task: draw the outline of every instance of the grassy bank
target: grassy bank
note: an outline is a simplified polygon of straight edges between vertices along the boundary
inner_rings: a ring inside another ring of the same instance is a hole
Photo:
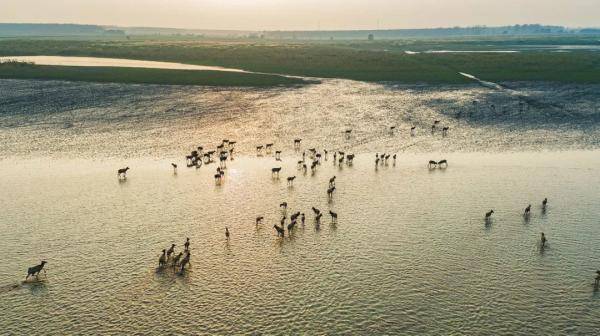
[[[108,67],[88,67],[52,66],[8,63],[0,65],[0,78],[11,79],[31,79],[103,82],[146,84],[192,85],[225,86],[266,87],[282,85],[293,85],[306,83],[303,80],[278,76],[245,73],[214,71],[174,70],[138,68]]]
[[[425,54],[407,55],[404,50],[436,49],[435,46],[459,50],[470,49],[481,49],[494,50],[506,48],[511,43],[541,43],[545,41],[515,41],[498,39],[477,41],[375,41],[285,42],[269,41],[159,40],[146,39],[142,40],[118,41],[0,40],[0,56],[21,55],[51,55],[108,57],[177,62],[204,65],[212,65],[243,69],[251,71],[329,78],[342,78],[366,81],[393,81],[407,83],[464,83],[469,82],[459,75],[459,71],[471,73],[484,80],[497,81],[552,81],[576,83],[600,83],[600,53],[591,51],[560,53],[548,51],[527,51],[511,54],[489,53],[479,54]],[[549,39],[548,43],[568,43],[563,38],[557,41]]]

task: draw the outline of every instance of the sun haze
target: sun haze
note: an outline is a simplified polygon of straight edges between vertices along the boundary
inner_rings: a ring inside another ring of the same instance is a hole
[[[597,25],[597,14],[600,10],[600,0],[555,0],[551,2],[544,0],[380,0],[203,0],[66,0],[61,1],[33,0],[3,0],[0,22],[47,23],[73,23],[130,26],[175,27],[179,28],[261,30],[371,29],[416,28],[485,25],[507,25],[529,23],[549,24],[576,27]]]

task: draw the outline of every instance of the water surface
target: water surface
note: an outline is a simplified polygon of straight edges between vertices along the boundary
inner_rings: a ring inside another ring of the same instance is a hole
[[[600,137],[597,86],[532,83],[502,83],[503,89],[478,85],[437,86],[363,83],[343,80],[324,80],[322,84],[293,88],[262,89],[78,83],[52,81],[0,80],[0,242],[4,262],[0,266],[0,330],[6,334],[178,334],[187,335],[276,334],[361,334],[591,335],[599,333],[600,295],[591,288],[600,255],[599,197]],[[214,182],[215,165],[186,169],[183,157],[198,145],[213,150],[224,138],[237,141],[234,160],[227,163],[227,174],[221,186]],[[296,169],[302,151],[312,147],[357,153],[354,165],[335,166],[330,155],[313,175]],[[186,237],[192,238],[192,268],[182,277],[170,270],[156,271],[159,252],[174,242],[179,250]],[[289,212],[306,212],[307,221],[284,239],[276,237],[273,227],[283,215],[279,203],[288,202]],[[27,267],[47,259],[47,278],[38,283],[22,283]],[[270,154],[257,158],[255,147],[271,142],[284,153],[281,163]],[[397,153],[397,162],[375,167],[375,153]],[[427,169],[428,160],[448,159],[448,169]],[[326,194],[329,178],[335,175],[337,189],[330,203]],[[434,119],[451,128],[446,136],[430,129]],[[132,167],[125,182],[116,179],[117,168]],[[317,230],[312,206],[326,212]],[[538,249],[541,231],[550,239],[548,249]],[[281,179],[272,178],[271,167],[282,166]],[[493,222],[485,224],[483,214],[494,208]],[[526,221],[521,211],[532,203],[532,216]],[[338,224],[332,225],[328,210],[338,212]],[[300,151],[293,151],[293,138],[302,138]],[[550,201],[546,212],[539,207],[544,196]],[[287,186],[286,176],[297,176],[292,188]],[[231,230],[231,240],[224,239],[225,226]],[[255,217],[265,216],[264,224],[255,225]],[[171,163],[180,165],[175,175]]]
[[[168,69],[185,70],[203,70],[237,72],[244,72],[243,70],[213,66],[207,66],[168,62],[150,61],[126,59],[109,58],[89,57],[59,56],[8,56],[6,57],[0,57],[0,62],[14,60],[24,62],[31,62],[40,65],[65,66],[105,67],[119,67],[142,68]]]
[[[226,178],[220,186],[213,181],[214,165],[195,169],[180,168],[175,176],[169,163],[177,158],[80,160],[44,158],[0,161],[3,215],[0,219],[0,253],[6,257],[0,272],[1,331],[19,335],[24,329],[49,335],[93,333],[114,334],[281,334],[522,334],[597,334],[600,297],[591,287],[600,252],[600,228],[597,224],[600,175],[599,152],[563,152],[557,153],[473,154],[445,154],[451,165],[446,169],[427,170],[427,159],[440,159],[442,154],[402,155],[396,163],[374,169],[374,153],[359,154],[353,166],[334,167],[331,158],[320,166],[314,175],[296,171],[294,155],[277,162],[271,157],[239,157],[228,163]],[[175,242],[180,249],[186,236],[192,238],[192,268],[183,276],[155,269],[160,250]],[[282,216],[279,203],[287,200],[290,212],[306,212],[307,223],[285,238],[277,238],[272,227]],[[42,283],[21,283],[27,267],[42,259],[48,260],[48,274]],[[338,212],[338,222],[335,226],[326,215],[317,230],[311,207]],[[337,192],[329,203],[325,190],[332,175],[337,175]],[[126,165],[132,167],[126,182],[118,182],[114,169]],[[542,251],[538,245],[540,232],[546,232],[550,245]],[[282,179],[272,179],[270,167],[283,165]],[[485,225],[483,214],[492,207],[496,211],[492,223]],[[533,203],[531,219],[525,220],[520,213],[527,204]],[[286,186],[285,176],[298,175],[293,187]],[[539,207],[544,196],[550,199],[546,213]],[[255,216],[265,215],[264,224],[255,225]],[[233,232],[229,241],[224,238],[225,226]]]

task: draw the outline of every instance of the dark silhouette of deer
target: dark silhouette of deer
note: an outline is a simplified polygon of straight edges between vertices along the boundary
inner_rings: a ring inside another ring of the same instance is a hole
[[[229,239],[230,235],[230,233],[227,227],[224,229],[226,229],[225,232],[226,239]]]
[[[429,169],[430,168],[434,168],[437,167],[438,164],[439,163],[433,160],[430,160],[428,164]]]
[[[256,146],[257,155],[263,154],[262,153],[263,146],[261,144],[260,146]]]
[[[275,167],[277,168],[272,168],[271,171],[272,171],[272,175],[275,176],[279,177],[279,172],[280,172],[282,168],[280,167]]]
[[[283,228],[284,227],[280,227],[275,224],[274,227],[276,229],[278,237],[279,236],[284,237],[285,231]]]
[[[531,205],[530,203],[525,209],[523,214],[524,216],[528,216],[530,215]]]
[[[544,233],[542,231],[541,236],[540,244],[541,242],[541,248],[544,248],[546,246],[547,240]]]
[[[179,260],[180,262],[182,255],[183,257],[183,252],[180,252],[173,258],[172,263],[173,266],[177,266],[179,264]]]
[[[117,174],[119,178],[126,178],[127,171],[131,168],[127,167],[125,168],[118,169]]]
[[[280,202],[280,207],[284,209],[284,210],[287,209],[288,203],[286,202],[282,202],[281,204]]]
[[[184,245],[185,251],[188,251],[189,249],[190,243],[190,239],[188,238],[186,238],[186,241]]]
[[[492,210],[488,211],[485,215],[485,219],[487,220],[491,218],[491,217],[494,212],[494,210]]]
[[[174,173],[178,172],[177,171],[177,164],[173,163],[171,163],[172,166],[174,170]]]
[[[336,189],[336,187],[334,186],[327,189],[327,194],[329,198],[332,198],[333,197],[333,193]]]
[[[338,215],[336,215],[338,214],[330,210],[329,213],[332,219],[332,222],[337,222]]]
[[[353,160],[355,156],[354,154],[348,154],[346,157],[346,161],[348,165],[352,165],[353,161]]]
[[[162,252],[161,256],[159,258],[159,267],[161,267],[165,266],[167,260],[166,255],[166,249],[163,249]]]
[[[336,176],[333,176],[333,177],[329,179],[329,187],[331,187],[335,186],[335,184]]]
[[[272,150],[273,143],[269,143],[265,145],[265,150],[267,154],[269,154],[273,151]]]
[[[322,213],[321,212],[319,209],[318,209],[314,207],[312,207],[312,209],[316,216],[317,216]]]
[[[174,252],[174,249],[176,245],[174,244],[172,244],[170,248],[169,248],[166,253],[167,261]]]
[[[449,128],[448,126],[444,127],[442,129],[442,136],[447,136],[447,135]]]
[[[180,274],[184,274],[183,273],[185,270],[186,265],[190,264],[191,253],[188,251],[185,255],[185,256],[181,262],[180,270]]]
[[[261,224],[264,218],[263,216],[259,216],[257,217],[256,218],[256,224],[258,225],[260,222]]]
[[[305,215],[303,212],[301,215],[301,222],[304,227],[305,221]]]
[[[289,176],[291,177],[287,177],[287,182],[289,186],[292,186],[293,184],[294,179],[295,181],[296,176]]]
[[[311,164],[311,172],[314,173],[317,167],[318,163],[317,161],[313,161]]]
[[[275,151],[275,158],[277,161],[281,161],[281,151],[277,150],[279,151]]]
[[[437,162],[437,166],[440,168],[447,168],[448,165],[447,160],[444,159]]]
[[[545,211],[547,204],[548,200],[549,199],[545,198],[544,199],[542,202],[542,207]]]
[[[299,149],[302,139],[297,139],[299,138],[295,139],[294,140],[294,147],[295,149]]]
[[[351,135],[352,131],[352,129],[347,129],[344,131],[346,139],[349,139]]]
[[[290,220],[293,221],[295,221],[296,220],[299,215],[300,217],[300,212],[297,212],[295,213],[290,216]]]
[[[600,270],[597,270],[596,272],[597,276],[595,278],[595,282],[594,286],[597,290],[600,286]]]
[[[37,278],[40,272],[43,270],[44,266],[47,262],[45,261],[40,261],[42,262],[38,265],[31,267],[28,268],[27,275],[25,280],[27,280],[30,276],[34,276]],[[44,272],[45,274],[45,269]]]
[[[412,126],[410,131],[410,135],[413,136],[415,136],[416,126]]]
[[[296,222],[294,219],[290,224],[288,224],[287,228],[289,233],[290,232],[294,229],[294,228],[296,224]]]

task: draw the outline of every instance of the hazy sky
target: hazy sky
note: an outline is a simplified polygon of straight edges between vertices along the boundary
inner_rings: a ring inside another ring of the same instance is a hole
[[[61,23],[76,23],[131,26],[174,27],[185,28],[267,30],[314,29],[353,29],[440,27],[475,25],[499,25],[523,23],[557,24],[574,27],[589,26],[600,27],[600,0],[0,0],[0,22]]]

